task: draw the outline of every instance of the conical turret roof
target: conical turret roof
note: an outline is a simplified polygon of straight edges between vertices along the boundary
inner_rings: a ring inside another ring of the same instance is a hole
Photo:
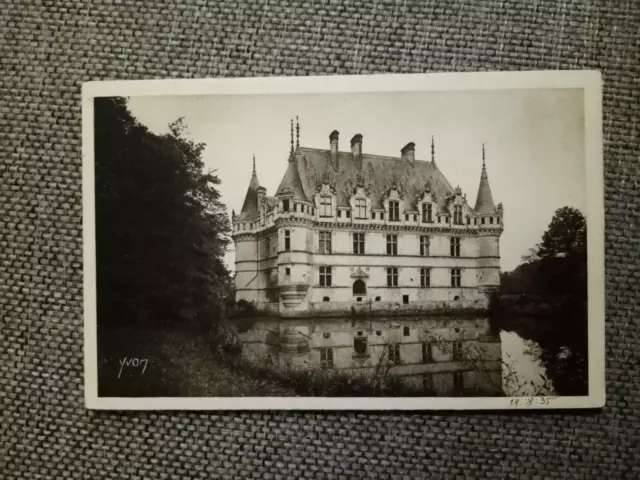
[[[482,157],[482,169],[479,187],[475,207],[476,213],[483,214],[491,214],[496,213],[496,207],[493,199],[486,169],[484,144],[483,146]]]
[[[288,164],[287,170],[276,192],[276,196],[287,195],[292,194],[294,200],[309,202],[305,194],[303,186],[300,176],[296,156],[292,151]]]
[[[254,155],[252,176],[250,182],[241,211],[237,218],[237,221],[252,221],[258,218],[258,189],[260,185],[257,175],[255,165],[255,157]]]

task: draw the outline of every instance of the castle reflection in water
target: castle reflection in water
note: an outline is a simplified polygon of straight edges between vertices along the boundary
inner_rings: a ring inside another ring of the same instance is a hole
[[[284,319],[280,318],[259,318],[249,330],[240,334],[243,355],[247,361],[263,366],[268,365],[280,371],[320,369],[356,375],[365,380],[389,376],[397,377],[409,388],[429,392],[433,395],[442,396],[462,395],[493,396],[502,394],[502,353],[499,335],[491,332],[488,318],[479,316],[469,317],[409,317],[364,317]]]

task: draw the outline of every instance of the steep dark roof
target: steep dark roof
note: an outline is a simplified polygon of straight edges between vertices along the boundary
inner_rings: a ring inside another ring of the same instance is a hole
[[[492,214],[496,213],[496,209],[489,184],[488,177],[485,165],[483,164],[480,182],[475,207],[476,213],[483,214]]]
[[[258,195],[257,191],[260,185],[254,168],[249,186],[245,198],[242,209],[235,221],[252,221],[258,218],[258,211],[257,207],[258,199]]]
[[[288,163],[287,169],[283,178],[276,192],[276,196],[292,193],[294,200],[304,201],[307,202],[310,196],[306,195],[301,178],[300,173],[297,167],[297,163],[294,156]]]
[[[424,191],[428,184],[438,199],[438,203],[442,208],[446,197],[453,193],[453,189],[440,170],[432,162],[418,161],[410,162],[406,159],[374,155],[362,153],[362,173],[365,185],[369,188],[373,208],[381,208],[384,194],[395,180],[404,198],[404,210],[415,210],[416,196]],[[335,186],[338,206],[348,206],[348,198],[355,188],[358,171],[353,153],[347,152],[338,152],[338,169],[333,168],[330,150],[299,148],[297,152],[297,168],[305,196],[310,199],[316,192],[318,186],[326,176],[331,179],[330,183]]]

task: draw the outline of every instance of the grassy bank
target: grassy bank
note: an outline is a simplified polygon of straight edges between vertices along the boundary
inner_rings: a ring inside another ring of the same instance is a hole
[[[166,329],[145,329],[122,328],[100,334],[98,384],[99,396],[151,397],[155,396],[182,397],[193,397],[288,396],[294,396],[296,391],[268,378],[257,378],[217,359],[210,347],[208,335],[204,332],[193,329],[170,330]]]

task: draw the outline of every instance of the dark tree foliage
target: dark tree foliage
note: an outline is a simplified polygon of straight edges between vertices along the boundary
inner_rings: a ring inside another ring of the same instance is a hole
[[[215,323],[222,314],[222,306],[230,288],[229,273],[223,261],[230,234],[229,222],[217,187],[221,180],[212,172],[205,172],[202,157],[204,145],[188,140],[181,118],[171,125],[169,134],[156,136],[131,115],[124,98],[97,98],[95,102],[95,176],[98,321],[100,328],[145,323],[155,325],[188,322],[203,325]]]
[[[571,207],[564,207],[557,210],[547,230],[543,235],[542,242],[532,249],[530,254],[524,258],[525,262],[512,271],[503,273],[501,280],[501,289],[503,294],[539,294],[548,298],[569,297],[576,301],[582,302],[586,300],[587,288],[587,257],[586,220],[580,211]]]
[[[512,271],[503,273],[501,277],[501,297],[498,305],[493,307],[493,315],[498,319],[502,328],[514,330],[524,338],[535,340],[542,349],[541,358],[553,380],[559,394],[583,395],[587,393],[587,346],[588,342],[587,277],[587,253],[586,220],[580,211],[571,207],[557,209],[540,243],[524,258],[524,262]],[[572,354],[568,357],[561,352],[567,347]]]

